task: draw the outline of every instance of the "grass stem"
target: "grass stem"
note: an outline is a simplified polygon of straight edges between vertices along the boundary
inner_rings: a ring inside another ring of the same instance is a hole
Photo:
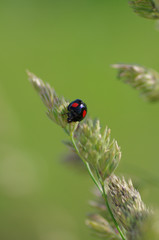
[[[115,218],[114,217],[114,216],[109,205],[109,204],[106,192],[105,191],[104,184],[105,183],[101,182],[102,190],[103,190],[103,194],[102,195],[105,201],[105,203],[109,212],[116,227],[116,228],[118,231],[122,239],[122,240],[126,240],[126,239],[119,226]]]

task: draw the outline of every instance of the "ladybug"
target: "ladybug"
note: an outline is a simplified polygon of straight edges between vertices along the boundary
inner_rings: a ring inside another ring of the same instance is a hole
[[[67,122],[69,123],[83,120],[87,113],[87,107],[85,103],[81,100],[79,99],[77,99],[75,100],[68,105],[67,110],[68,110],[67,117],[68,115]]]

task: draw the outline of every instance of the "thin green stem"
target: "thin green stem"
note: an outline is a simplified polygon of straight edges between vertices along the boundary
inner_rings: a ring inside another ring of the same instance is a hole
[[[85,161],[83,157],[81,155],[76,144],[74,139],[74,135],[72,131],[70,134],[70,135],[73,145],[78,155],[84,163],[86,166],[90,176],[91,176],[92,179],[95,184],[101,193],[105,201],[105,203],[109,212],[116,227],[116,228],[118,231],[122,239],[122,240],[126,240],[126,239],[121,230],[118,224],[115,219],[108,202],[107,195],[105,191],[104,184],[102,180],[100,178],[98,171],[96,171],[97,176],[99,181],[100,181],[101,187],[100,186],[93,174],[91,169],[89,163]],[[102,190],[101,188],[102,186]]]
[[[114,217],[114,216],[109,205],[109,204],[106,192],[105,191],[104,184],[105,183],[101,182],[102,190],[103,190],[103,194],[102,195],[105,201],[105,203],[109,212],[116,227],[116,228],[118,231],[122,239],[122,240],[126,240],[126,239],[119,226],[115,218]]]
[[[70,135],[73,145],[78,155],[84,163],[86,166],[90,176],[97,187],[101,193],[102,195],[103,193],[103,192],[99,184],[95,178],[89,165],[89,163],[84,160],[79,151],[74,139],[73,132],[71,132]]]
[[[103,192],[101,188],[95,178],[92,172],[88,162],[85,162],[85,164],[90,175],[93,181],[94,182],[101,193],[102,195],[103,193]]]

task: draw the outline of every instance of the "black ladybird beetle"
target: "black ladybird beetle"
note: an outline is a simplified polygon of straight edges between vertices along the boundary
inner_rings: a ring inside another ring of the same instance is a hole
[[[77,99],[75,100],[69,104],[67,108],[68,111],[67,116],[68,114],[67,122],[69,123],[83,120],[87,113],[87,107],[85,103],[81,100],[79,99]]]

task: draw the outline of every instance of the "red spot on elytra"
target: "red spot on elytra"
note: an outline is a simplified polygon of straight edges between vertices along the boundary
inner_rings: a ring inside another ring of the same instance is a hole
[[[70,106],[72,107],[76,107],[80,104],[77,103],[74,103]]]
[[[85,117],[87,112],[86,111],[85,109],[83,112],[83,119]]]

